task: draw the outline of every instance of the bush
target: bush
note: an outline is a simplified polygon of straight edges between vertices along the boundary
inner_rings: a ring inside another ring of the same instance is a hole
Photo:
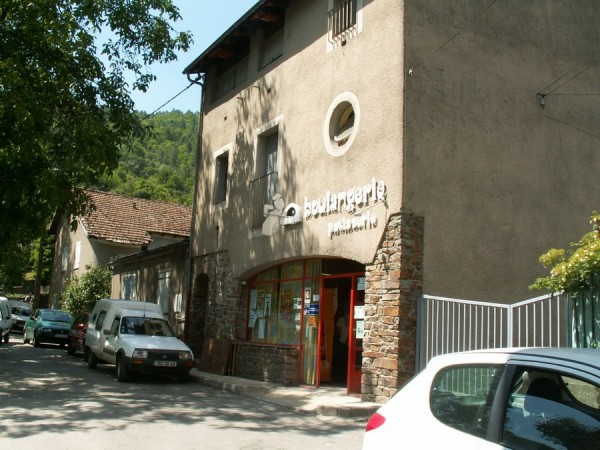
[[[594,212],[590,219],[592,230],[583,236],[579,242],[571,243],[569,250],[559,249],[552,249],[540,257],[540,262],[547,268],[551,268],[549,276],[538,278],[530,288],[539,290],[547,289],[551,292],[557,292],[564,291],[572,294],[590,287],[590,278],[591,274],[600,272],[600,216],[599,212]]]
[[[62,308],[70,312],[73,316],[85,312],[90,312],[97,301],[102,298],[109,298],[111,291],[112,272],[107,268],[86,266],[87,272],[80,277],[75,276],[70,282],[64,293],[62,303]]]

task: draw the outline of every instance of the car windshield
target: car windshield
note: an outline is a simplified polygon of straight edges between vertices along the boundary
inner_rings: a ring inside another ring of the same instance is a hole
[[[31,312],[31,310],[26,308],[14,307],[11,309],[12,314],[16,315],[25,316],[30,316]]]
[[[63,322],[70,323],[72,319],[69,314],[61,311],[45,311],[41,313],[40,319],[44,321]]]
[[[131,334],[142,335],[159,336],[174,337],[175,335],[166,321],[162,319],[143,317],[124,317],[121,322],[121,328],[120,330],[121,334]]]

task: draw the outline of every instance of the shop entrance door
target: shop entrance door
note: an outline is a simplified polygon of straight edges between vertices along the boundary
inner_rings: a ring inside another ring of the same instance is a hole
[[[324,277],[322,281],[321,294],[321,309],[319,335],[318,379],[319,383],[329,383],[346,387],[347,393],[360,393],[361,385],[362,343],[362,335],[364,327],[364,316],[363,312],[364,298],[364,274],[347,274],[335,276]]]
[[[365,276],[354,276],[352,280],[352,293],[351,298],[350,321],[349,351],[348,360],[348,372],[347,393],[361,394],[362,357],[364,330],[364,320]]]

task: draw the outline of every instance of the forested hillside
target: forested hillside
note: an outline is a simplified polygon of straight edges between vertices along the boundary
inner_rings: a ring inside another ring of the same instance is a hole
[[[186,204],[191,206],[194,180],[194,162],[198,130],[198,113],[175,111],[170,111],[151,116],[141,113],[144,124],[151,127],[151,133],[147,138],[134,143],[132,151],[125,151],[121,156],[119,166],[111,178],[105,178],[101,184],[94,187],[99,190],[135,197]]]

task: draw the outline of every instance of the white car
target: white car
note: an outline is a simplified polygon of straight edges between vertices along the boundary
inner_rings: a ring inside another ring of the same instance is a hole
[[[12,327],[13,321],[11,315],[11,310],[9,302],[6,297],[0,297],[0,344],[4,342],[8,343],[10,338],[10,332]]]
[[[89,368],[94,369],[98,363],[115,364],[118,381],[127,381],[132,373],[159,373],[177,376],[180,381],[186,381],[190,371],[194,366],[194,356],[189,347],[178,339],[164,318],[159,305],[147,302],[101,299],[96,304],[91,313],[86,334],[84,350]]]
[[[370,418],[367,425],[362,449],[408,448],[497,449],[600,449],[600,350],[564,348],[514,348],[457,353],[434,357],[422,372],[416,376]]]

